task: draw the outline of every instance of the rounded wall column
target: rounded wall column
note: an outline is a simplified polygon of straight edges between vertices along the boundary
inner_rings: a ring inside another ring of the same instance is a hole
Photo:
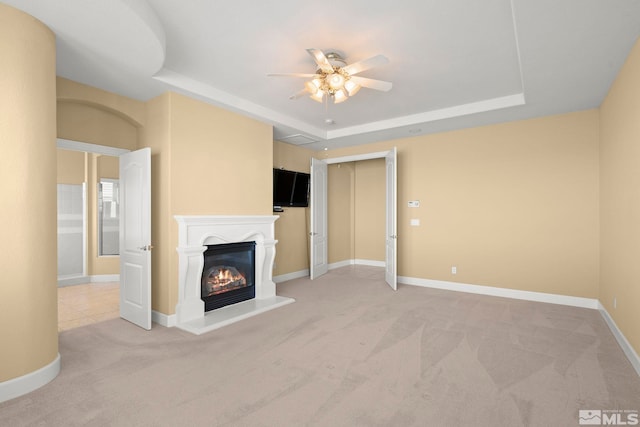
[[[56,103],[55,36],[44,24],[19,10],[0,3],[0,49],[3,64],[0,68],[0,186],[1,211],[0,220],[0,273],[0,397],[0,401],[11,399],[40,387],[55,378],[60,368],[57,325],[57,235],[56,154]]]

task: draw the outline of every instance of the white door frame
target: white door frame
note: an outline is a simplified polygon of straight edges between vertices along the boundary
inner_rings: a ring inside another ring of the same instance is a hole
[[[100,145],[78,141],[61,138],[57,138],[56,144],[56,148],[68,150],[112,156],[113,157],[118,157],[122,154],[130,152],[131,150],[107,146]],[[86,195],[88,182],[83,184],[85,197],[83,209],[85,218],[84,219],[84,224],[85,228],[83,238],[83,274],[89,281],[90,279],[87,273],[87,256],[88,244],[87,246],[88,231],[86,227],[88,223],[87,212],[87,202]]]
[[[347,156],[332,158],[322,159],[328,164],[345,163],[350,162],[366,160],[382,158],[385,158],[389,151],[389,150],[379,152],[375,152],[362,154]]]
[[[74,151],[78,151],[119,157],[122,154],[130,152],[131,150],[88,143],[60,138],[57,138],[57,148]]]
[[[310,230],[309,234],[310,238],[309,266],[310,278],[312,280],[328,272],[328,250],[327,245],[328,241],[327,218],[327,195],[328,173],[328,166],[326,162],[315,158],[311,158],[311,180],[310,197],[311,201]]]
[[[385,181],[386,192],[385,197],[386,205],[385,230],[386,228],[385,249],[385,280],[393,290],[397,290],[397,148],[395,147],[388,152],[385,158]]]
[[[390,151],[391,150],[386,150],[386,151],[366,153],[340,157],[322,159],[325,163],[330,164],[344,163],[382,158],[382,160],[386,158]],[[397,279],[397,270],[395,273]],[[395,148],[391,149],[394,150]],[[397,169],[397,163],[396,166]],[[396,196],[397,199],[397,193]]]

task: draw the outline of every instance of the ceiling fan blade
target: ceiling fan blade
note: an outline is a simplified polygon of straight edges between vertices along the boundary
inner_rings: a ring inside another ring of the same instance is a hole
[[[266,75],[270,77],[272,76],[281,77],[291,77],[310,78],[315,78],[319,76],[317,74],[303,73],[271,73]]]
[[[353,75],[369,69],[389,63],[389,60],[383,55],[376,55],[376,56],[360,61],[354,63],[343,67],[343,70],[347,72],[349,75]]]
[[[307,90],[305,89],[302,90],[290,96],[289,97],[290,100],[294,100],[300,98],[309,94]]]
[[[332,66],[322,51],[317,49],[306,49],[308,53],[312,56],[322,72],[331,73],[334,71]]]
[[[351,76],[350,81],[359,85],[365,87],[372,89],[386,92],[392,89],[392,82],[390,82],[355,76]]]

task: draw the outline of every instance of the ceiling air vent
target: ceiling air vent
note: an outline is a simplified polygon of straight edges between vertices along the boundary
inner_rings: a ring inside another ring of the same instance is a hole
[[[293,135],[286,136],[277,139],[280,140],[280,141],[294,145],[303,145],[313,143],[318,141],[307,136],[300,134],[295,134]]]

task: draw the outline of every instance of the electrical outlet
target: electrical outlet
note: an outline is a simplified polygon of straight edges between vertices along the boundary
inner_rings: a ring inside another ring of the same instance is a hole
[[[456,275],[457,273],[457,266],[452,266],[451,269],[451,273],[452,275]]]

